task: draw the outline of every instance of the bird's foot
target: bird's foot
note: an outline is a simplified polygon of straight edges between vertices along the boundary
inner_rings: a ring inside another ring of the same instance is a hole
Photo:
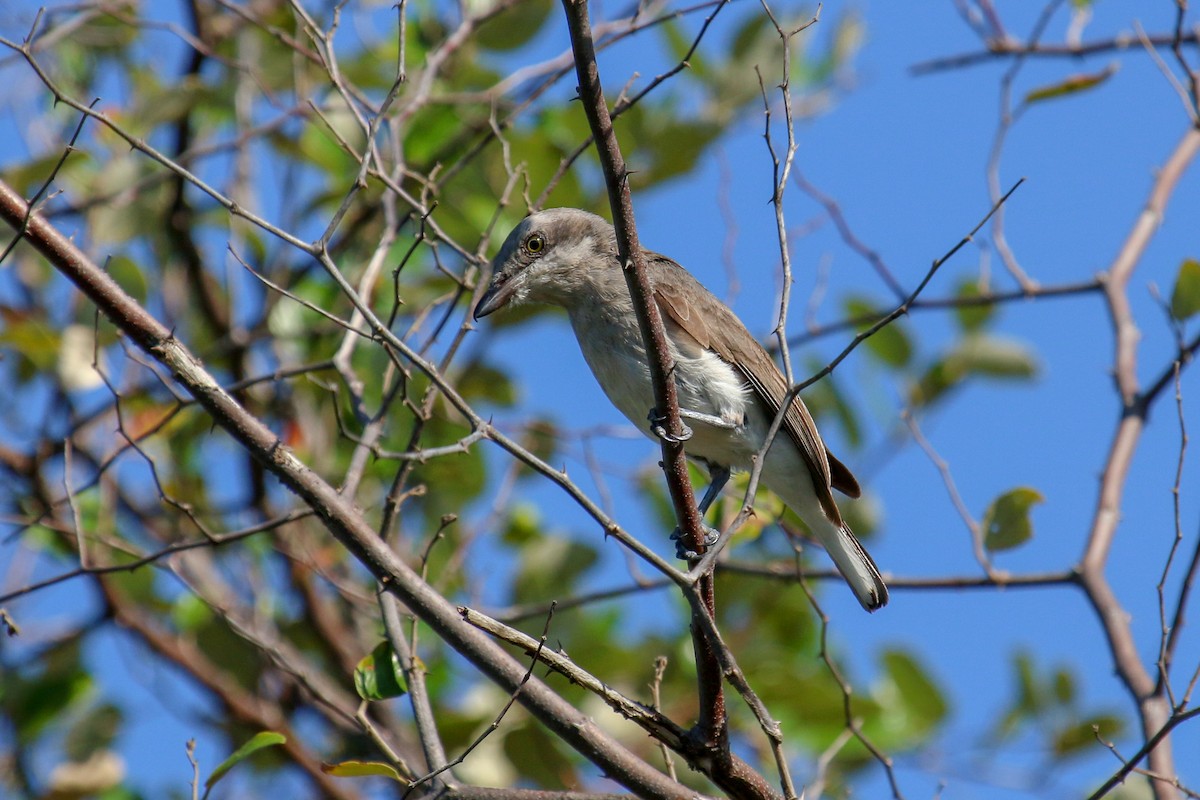
[[[717,416],[682,408],[679,411],[681,419],[687,419],[705,424],[718,429],[725,430],[735,430],[740,426],[736,423]]]
[[[666,415],[662,414],[652,407],[648,415],[651,431],[660,439],[671,444],[681,444],[692,438],[693,432],[681,419],[681,433],[678,437],[667,431],[664,424],[667,420]]]
[[[700,554],[687,548],[683,540],[683,532],[677,527],[672,533],[669,538],[676,543],[676,558],[692,561],[700,558]],[[706,548],[711,547],[719,541],[721,535],[719,530],[706,525],[702,524],[703,542]]]

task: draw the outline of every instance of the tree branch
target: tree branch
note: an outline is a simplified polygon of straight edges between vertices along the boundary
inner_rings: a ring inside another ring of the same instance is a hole
[[[383,541],[354,507],[352,500],[343,496],[298,459],[276,434],[236,402],[175,335],[124,292],[105,272],[40,215],[30,215],[26,202],[5,183],[0,182],[0,217],[17,231],[25,230],[24,237],[87,296],[136,345],[166,367],[221,427],[279,480],[321,516],[329,532],[416,615],[492,681],[511,692],[521,685],[526,669],[493,641],[461,620],[455,607],[412,571]],[[522,688],[519,701],[545,726],[621,784],[643,797],[670,800],[693,793],[660,773],[605,733],[541,681],[533,677]]]
[[[662,440],[663,467],[684,542],[696,553],[704,553],[702,521],[692,492],[681,435],[683,431],[669,347],[659,309],[654,301],[634,220],[626,166],[617,141],[599,77],[586,0],[563,0],[579,79],[579,94],[589,121],[605,177],[621,261],[648,359],[657,413],[663,415],[669,437]],[[692,620],[701,705],[698,726],[701,737],[719,753],[728,754],[728,733],[721,674],[712,643],[706,640],[696,619]],[[709,616],[715,615],[715,599],[712,576],[706,576],[698,588]]]

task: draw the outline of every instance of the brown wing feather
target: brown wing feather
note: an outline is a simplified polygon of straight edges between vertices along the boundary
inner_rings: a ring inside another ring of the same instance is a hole
[[[861,488],[852,472],[826,448],[826,453],[830,468],[832,487],[852,498],[857,498],[861,496]]]
[[[712,351],[743,374],[768,413],[772,417],[777,413],[789,387],[785,378],[767,352],[733,313],[678,264],[663,256],[647,252],[647,265],[656,300],[665,317],[678,326],[701,346]],[[835,524],[842,525],[842,518],[832,496],[831,485],[856,498],[860,492],[857,482],[845,466],[829,454],[806,407],[798,397],[789,406],[782,428],[798,447],[809,469],[814,489],[826,516]]]

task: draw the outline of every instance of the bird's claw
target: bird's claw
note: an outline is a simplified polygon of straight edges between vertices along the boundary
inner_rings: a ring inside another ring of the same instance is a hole
[[[692,561],[700,558],[700,554],[695,551],[688,549],[683,540],[683,532],[677,527],[672,533],[669,538],[676,543],[676,558]],[[709,548],[716,544],[719,540],[721,535],[719,530],[703,524],[702,525],[704,547]]]
[[[648,415],[651,431],[660,439],[671,444],[681,444],[692,438],[694,431],[681,421],[681,433],[677,436],[667,431],[663,424],[667,421],[666,415],[660,414],[657,409],[652,408]]]

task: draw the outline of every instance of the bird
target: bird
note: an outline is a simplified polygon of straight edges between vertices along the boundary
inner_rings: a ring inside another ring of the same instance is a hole
[[[512,230],[491,263],[491,279],[472,312],[476,321],[504,308],[530,303],[554,305],[565,310],[583,355],[604,393],[619,411],[650,438],[666,436],[661,415],[653,410],[654,398],[647,355],[620,260],[614,227],[598,215],[576,208],[549,208],[529,214]],[[703,515],[733,470],[748,470],[766,440],[771,424],[790,388],[771,356],[728,306],[710,292],[680,264],[661,254],[643,249],[649,286],[663,322],[674,370],[681,421],[685,426],[685,453],[708,466],[712,483],[698,507]],[[833,488],[854,499],[862,492],[852,472],[829,452],[804,402],[797,395],[788,407],[780,429],[764,459],[759,480],[802,518],[832,559],[862,607],[871,612],[887,604],[889,592],[877,566],[847,524],[834,499]],[[715,543],[715,530],[706,543]]]

